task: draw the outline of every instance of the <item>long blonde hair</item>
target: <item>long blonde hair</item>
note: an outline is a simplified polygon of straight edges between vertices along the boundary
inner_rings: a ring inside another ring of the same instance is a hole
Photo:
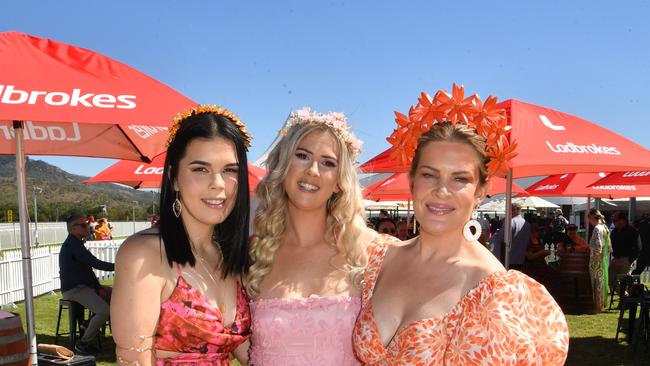
[[[266,163],[268,174],[259,184],[256,189],[259,205],[256,211],[254,223],[254,233],[250,244],[251,266],[245,280],[247,291],[253,296],[259,294],[261,280],[270,272],[275,253],[281,244],[282,237],[287,227],[287,195],[284,185],[291,161],[299,144],[305,136],[316,131],[329,132],[337,142],[339,154],[338,161],[338,184],[340,191],[332,196],[327,203],[327,217],[325,241],[334,247],[338,253],[344,253],[347,262],[346,269],[351,280],[356,286],[360,286],[361,275],[366,262],[365,248],[362,243],[365,227],[363,201],[354,164],[354,154],[340,135],[328,125],[321,123],[302,123],[292,126],[269,154]]]

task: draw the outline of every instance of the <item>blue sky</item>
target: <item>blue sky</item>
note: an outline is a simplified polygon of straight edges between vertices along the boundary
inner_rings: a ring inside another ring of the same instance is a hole
[[[0,4],[0,31],[17,30],[95,50],[147,73],[198,102],[225,105],[240,116],[255,137],[249,157],[253,162],[265,151],[290,111],[307,105],[319,111],[337,110],[346,113],[357,135],[365,142],[361,162],[389,147],[385,139],[393,130],[393,110],[407,111],[421,91],[434,92],[458,82],[482,96],[497,95],[501,100],[515,98],[574,114],[608,128],[644,146],[650,147],[650,21],[650,2],[629,0],[622,5],[609,1],[466,1],[462,2],[416,1],[125,1],[24,1]],[[83,158],[38,157],[73,173],[90,176],[109,166],[114,160]]]

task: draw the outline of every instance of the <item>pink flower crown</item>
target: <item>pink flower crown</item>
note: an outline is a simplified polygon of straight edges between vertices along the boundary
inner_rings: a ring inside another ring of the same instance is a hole
[[[304,108],[291,112],[280,132],[285,137],[292,127],[303,124],[323,124],[327,126],[339,137],[345,142],[353,156],[355,160],[361,149],[363,142],[359,139],[350,131],[350,127],[347,122],[347,118],[342,112],[330,112],[323,114],[313,111],[308,106]]]

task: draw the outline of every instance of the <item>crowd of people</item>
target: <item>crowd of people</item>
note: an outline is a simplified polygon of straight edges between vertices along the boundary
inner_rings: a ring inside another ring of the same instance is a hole
[[[615,211],[606,216],[597,209],[591,209],[588,213],[589,231],[582,236],[578,235],[578,226],[570,223],[565,217],[562,210],[557,208],[548,219],[544,214],[531,213],[525,216],[521,214],[521,207],[517,204],[512,204],[512,223],[513,237],[510,252],[510,268],[521,270],[549,288],[558,283],[556,263],[547,261],[552,249],[560,256],[566,253],[589,253],[589,268],[594,299],[593,313],[598,313],[604,308],[609,293],[617,290],[617,276],[625,274],[639,275],[650,265],[650,213],[644,213],[632,224],[628,221],[627,212]],[[498,229],[489,239],[489,246],[496,257],[504,259],[504,232]],[[634,262],[634,269],[630,268]]]

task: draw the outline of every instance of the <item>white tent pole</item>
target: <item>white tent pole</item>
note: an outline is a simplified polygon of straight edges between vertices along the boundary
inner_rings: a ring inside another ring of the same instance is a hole
[[[411,208],[411,202],[409,199],[407,202],[407,228],[410,224]]]
[[[504,265],[507,270],[509,268],[510,256],[510,252],[512,241],[512,210],[511,212],[512,204],[512,170],[510,167],[508,170],[506,186],[506,198],[505,216],[506,214],[504,225],[504,236],[506,245],[505,246],[505,256]]]
[[[631,225],[636,219],[636,212],[637,204],[636,197],[630,197],[629,199],[628,216],[628,220],[630,224]]]
[[[589,235],[589,230],[590,224],[588,216],[591,208],[591,195],[588,195],[587,200],[587,202],[585,214],[585,241],[589,242],[588,241]]]
[[[25,301],[27,333],[30,349],[30,360],[32,365],[37,365],[37,348],[34,317],[34,311],[32,281],[32,270],[29,229],[29,217],[26,194],[26,183],[25,160],[23,142],[23,123],[20,121],[14,121],[13,123],[16,146],[16,170],[18,198],[22,260],[22,266],[23,284]]]

